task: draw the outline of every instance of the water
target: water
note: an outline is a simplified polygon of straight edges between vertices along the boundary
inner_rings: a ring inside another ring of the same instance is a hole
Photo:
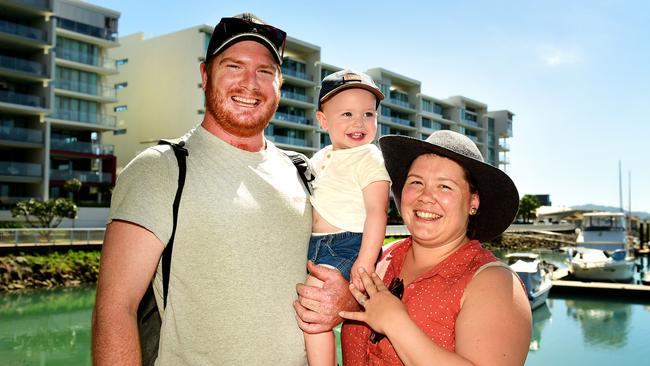
[[[647,364],[648,353],[647,346],[650,339],[650,304],[606,298],[582,297],[575,296],[557,297],[552,294],[546,305],[533,312],[533,333],[527,362],[527,366],[568,365],[582,365],[599,366]],[[94,287],[62,290],[42,290],[16,294],[0,294],[0,365],[7,366],[50,365],[90,365],[90,326],[91,312],[94,300]]]

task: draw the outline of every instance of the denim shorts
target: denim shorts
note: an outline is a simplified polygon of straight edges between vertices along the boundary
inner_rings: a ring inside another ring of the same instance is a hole
[[[308,251],[308,260],[312,261],[316,264],[323,264],[331,266],[339,270],[345,278],[349,281],[351,268],[358,256],[362,240],[362,233],[348,232],[322,235],[312,235],[310,239]]]

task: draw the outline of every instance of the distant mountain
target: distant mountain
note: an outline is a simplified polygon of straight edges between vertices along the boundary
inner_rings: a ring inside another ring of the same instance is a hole
[[[573,206],[571,208],[583,210],[600,211],[611,211],[615,212],[620,211],[619,207],[589,204]],[[646,220],[650,218],[650,213],[641,211],[632,211],[632,216],[638,216],[641,220]]]

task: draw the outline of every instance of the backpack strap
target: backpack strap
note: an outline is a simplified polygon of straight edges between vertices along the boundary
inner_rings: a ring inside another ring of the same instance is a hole
[[[173,204],[173,224],[171,236],[163,252],[162,259],[162,271],[163,293],[164,308],[166,308],[169,285],[170,270],[173,246],[177,225],[179,207],[182,193],[184,186],[186,174],[186,161],[188,154],[188,150],[184,147],[185,141],[179,138],[180,139],[163,139],[158,142],[159,145],[170,145],[174,152],[179,167],[178,184]]]
[[[312,193],[310,182],[312,182],[315,178],[315,177],[311,170],[310,165],[306,156],[300,153],[294,151],[284,150],[280,149],[284,154],[290,158],[293,164],[296,168],[299,174],[299,176],[304,186],[307,190],[309,194],[313,194]]]

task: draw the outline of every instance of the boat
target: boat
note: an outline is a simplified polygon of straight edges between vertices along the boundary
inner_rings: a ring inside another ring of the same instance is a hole
[[[526,287],[527,295],[532,309],[535,309],[545,304],[552,285],[552,276],[553,270],[552,265],[540,260],[539,255],[534,253],[524,252],[526,253],[510,253],[505,256],[511,269],[516,272]]]
[[[625,217],[622,212],[593,212],[584,214],[582,225],[582,230],[579,230],[575,248],[571,248],[568,253],[569,270],[576,279],[582,280],[627,282],[633,279],[636,267],[633,252],[627,240],[626,232]]]

